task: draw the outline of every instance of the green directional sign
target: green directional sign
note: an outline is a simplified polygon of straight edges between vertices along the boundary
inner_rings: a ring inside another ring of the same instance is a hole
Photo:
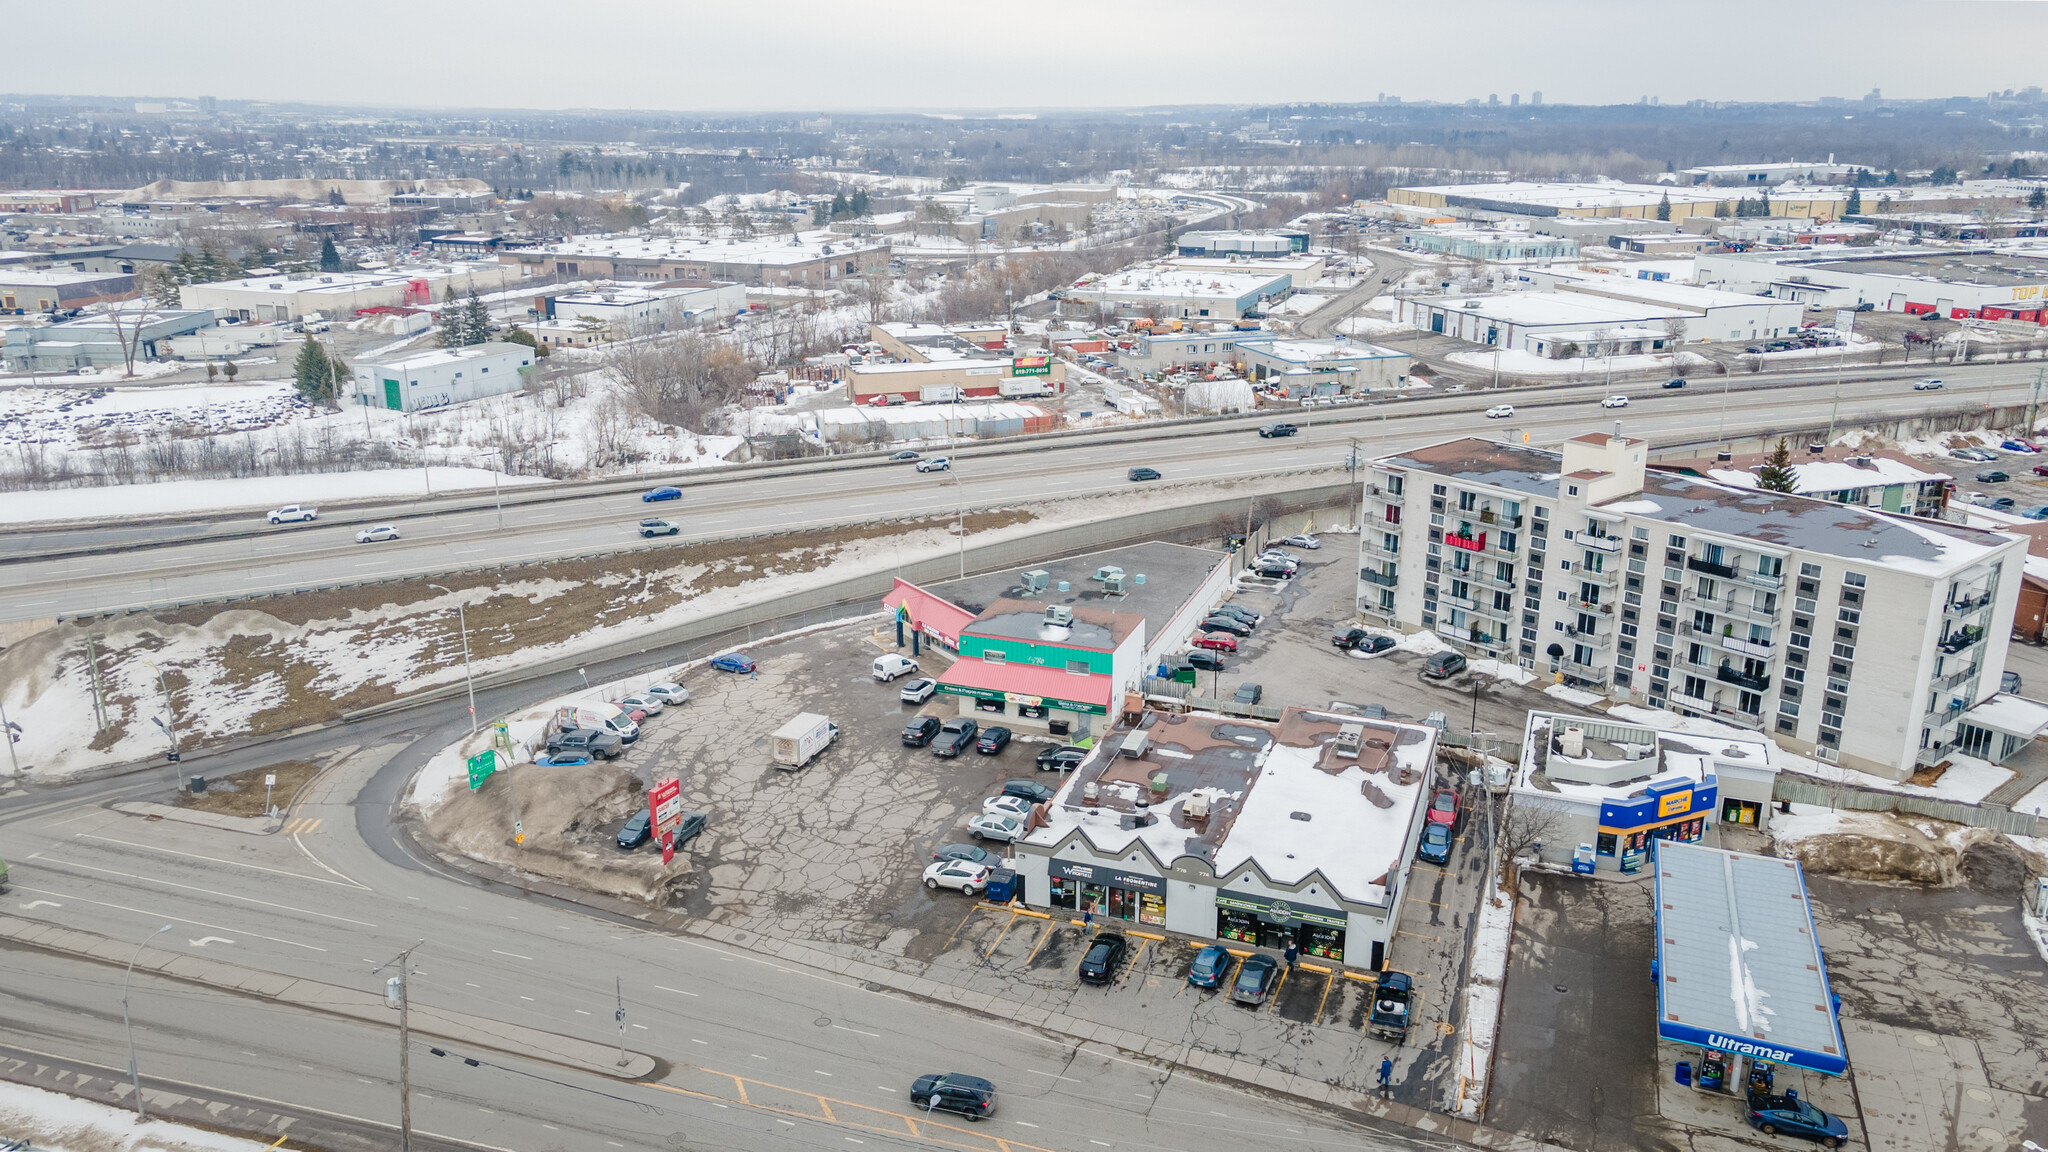
[[[470,791],[478,790],[482,785],[496,770],[496,750],[486,750],[467,759],[468,780]]]

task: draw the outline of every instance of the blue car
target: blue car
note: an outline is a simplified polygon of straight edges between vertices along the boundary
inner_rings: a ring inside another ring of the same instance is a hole
[[[745,674],[755,673],[757,667],[756,662],[742,654],[730,653],[711,659],[710,666],[716,670]]]
[[[2018,514],[2025,518],[2033,520],[2048,520],[2048,503],[2018,510]]]
[[[579,750],[563,750],[544,754],[535,758],[538,766],[578,766],[587,765],[593,762],[591,754],[587,751]]]
[[[1226,948],[1216,945],[1202,947],[1192,963],[1187,978],[1189,985],[1199,988],[1212,989],[1220,987],[1234,960]]]
[[[1452,840],[1451,830],[1448,825],[1432,822],[1425,826],[1419,841],[1417,853],[1419,858],[1425,861],[1442,865],[1448,864]]]
[[[652,502],[679,499],[682,494],[679,488],[671,486],[663,486],[651,490],[643,494],[641,498],[644,502]]]
[[[1767,1135],[1778,1133],[1826,1143],[1838,1148],[1846,1144],[1848,1137],[1846,1125],[1841,1119],[1815,1107],[1791,1091],[1782,1096],[1757,1094],[1750,1097],[1747,1118],[1751,1125]]]

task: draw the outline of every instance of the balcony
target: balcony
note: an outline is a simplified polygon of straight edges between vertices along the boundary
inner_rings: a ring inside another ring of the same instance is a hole
[[[1753,570],[1742,571],[1741,579],[1751,586],[1774,591],[1781,591],[1784,582],[1782,575],[1773,576],[1763,574]]]
[[[1388,574],[1363,568],[1360,572],[1360,579],[1364,582],[1384,587],[1397,587],[1398,576],[1394,574]]]
[[[1687,556],[1686,567],[1691,570],[1708,574],[1723,578],[1734,578],[1738,576],[1738,571],[1734,566],[1709,561],[1699,557]]]
[[[1609,587],[1617,587],[1620,576],[1620,568],[1590,569],[1581,565],[1575,566],[1574,575],[1585,581],[1596,583]]]
[[[1448,546],[1474,552],[1483,551],[1486,546],[1487,533],[1482,532],[1468,536],[1450,532],[1446,532],[1442,540]]]
[[[1405,502],[1405,494],[1392,490],[1382,485],[1374,484],[1367,487],[1367,494],[1372,498],[1394,506],[1402,506]]]
[[[1759,692],[1768,690],[1770,686],[1770,677],[1748,675],[1730,666],[1723,666],[1716,670],[1716,678],[1721,682],[1735,685],[1739,687]]]
[[[1987,607],[1991,604],[1993,597],[1989,591],[1958,598],[1945,605],[1944,610],[1945,614],[1958,617],[1965,616]]]
[[[1948,691],[1976,677],[1980,669],[1979,665],[1973,664],[1966,668],[1937,678],[1931,683],[1935,691]]]
[[[1567,659],[1560,661],[1560,668],[1566,675],[1582,682],[1605,683],[1611,679],[1611,670],[1581,664]]]
[[[1944,638],[1938,645],[1939,650],[1947,654],[1956,654],[1982,641],[1984,637],[1983,629],[1973,626],[1967,626],[1962,629]]]
[[[1774,651],[1773,645],[1767,642],[1760,642],[1729,636],[1717,637],[1717,642],[1724,650],[1761,659],[1769,659]]]
[[[1573,543],[1587,549],[1613,553],[1618,552],[1621,545],[1620,538],[1609,536],[1597,536],[1581,532],[1575,535]]]
[[[1668,694],[1669,705],[1674,708],[1685,709],[1705,714],[1712,714],[1715,710],[1715,705],[1705,699],[1689,696],[1675,689]]]
[[[1398,545],[1400,538],[1396,537],[1396,546],[1389,549],[1379,533],[1369,533],[1362,547],[1365,553],[1392,558],[1398,558],[1400,551]]]
[[[1524,522],[1524,517],[1520,515],[1510,517],[1503,515],[1499,515],[1490,510],[1482,510],[1478,513],[1481,524],[1504,526],[1517,529],[1521,528]]]

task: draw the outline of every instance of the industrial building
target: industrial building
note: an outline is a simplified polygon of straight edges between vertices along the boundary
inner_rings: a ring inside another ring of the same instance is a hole
[[[1304,231],[1273,230],[1269,231],[1191,231],[1180,234],[1176,239],[1176,254],[1186,257],[1210,257],[1236,255],[1270,257],[1306,253],[1310,246],[1310,235]]]
[[[1120,315],[1157,317],[1237,319],[1255,311],[1262,311],[1289,295],[1293,280],[1287,272],[1264,273],[1248,265],[1242,272],[1195,272],[1158,268],[1143,268],[1107,275],[1061,293],[1064,299],[1111,308]]]
[[[1644,442],[1605,432],[1569,438],[1558,452],[1467,437],[1383,458],[1366,471],[1358,609],[1407,630],[1425,629],[1474,654],[1509,660],[1591,690],[1773,734],[1796,751],[1896,780],[1955,751],[2000,760],[2048,726],[2048,705],[2033,726],[2019,706],[1982,710],[1997,694],[2026,555],[2025,542],[2013,535],[1647,469]]]
[[[2048,257],[2015,250],[1988,247],[1968,249],[1868,249],[1855,251],[1724,254],[1703,254],[1695,260],[1695,282],[1737,293],[1759,293],[1804,306],[1853,308],[1867,303],[1876,310],[1951,319],[2012,319],[2048,324]]]
[[[1287,273],[1291,287],[1297,289],[1312,285],[1321,280],[1326,269],[1326,260],[1321,255],[1304,254],[1283,256],[1178,256],[1168,257],[1158,262],[1158,267],[1199,274],[1223,273],[1228,274],[1254,273],[1259,274]]]
[[[1530,217],[1628,217],[1654,221],[1668,202],[1668,221],[1675,222],[1697,215],[1733,215],[1720,209],[1745,190],[1616,183],[1515,182],[1395,188],[1387,193],[1388,202],[1426,209],[1461,209]],[[1847,201],[1848,190],[1785,186],[1766,193],[1772,214],[1838,217]]]
[[[950,402],[973,398],[1021,398],[1059,395],[1066,390],[1066,364],[1044,353],[1011,357],[915,362],[854,364],[846,370],[850,400],[862,404],[888,404]]]
[[[1368,393],[1376,389],[1398,388],[1405,385],[1413,362],[1410,354],[1341,336],[1330,339],[1285,338],[1267,332],[1236,340],[1236,360],[1242,373],[1259,388],[1282,391],[1288,398]]]
[[[0,313],[22,314],[68,310],[98,303],[133,299],[139,294],[135,276],[130,274],[36,269],[0,268]]]
[[[351,272],[255,275],[234,280],[188,285],[180,291],[184,306],[213,309],[223,317],[252,321],[293,321],[311,318],[351,319],[362,309],[428,305],[440,301],[451,288],[458,296],[498,291],[510,282],[509,269],[489,263],[468,264],[381,272]]]
[[[217,319],[210,309],[138,311],[115,320],[105,315],[89,315],[53,324],[22,326],[0,331],[4,339],[4,358],[9,372],[61,372],[98,369],[126,364],[130,347],[139,362],[169,357],[172,338],[196,334],[215,325]]]
[[[522,277],[537,276],[661,284],[683,280],[736,282],[748,286],[793,287],[824,287],[839,279],[870,274],[888,266],[892,249],[886,240],[844,236],[826,232],[807,232],[791,236],[746,240],[633,236],[582,238],[513,251],[499,251],[498,260]]]
[[[738,283],[688,280],[651,285],[604,285],[587,290],[536,297],[535,309],[544,319],[598,329],[606,340],[691,327],[727,319],[746,311],[746,289]]]
[[[1868,165],[1837,164],[1831,154],[1825,162],[1760,162],[1748,164],[1723,164],[1698,166],[1682,170],[1680,174],[1696,185],[1733,186],[1745,189],[1772,187],[1787,183],[1810,184],[1839,182],[1853,179],[1858,172],[1880,171]]]
[[[521,387],[523,373],[531,368],[535,351],[528,345],[496,342],[433,350],[382,360],[366,359],[353,367],[355,402],[396,411],[412,412],[515,391]]]
[[[1576,240],[1518,230],[1446,227],[1440,228],[1411,229],[1402,233],[1400,239],[1402,246],[1422,251],[1442,253],[1462,258],[1494,262],[1577,257],[1580,247]]]
[[[1235,363],[1235,346],[1242,340],[1258,340],[1268,338],[1270,334],[1258,329],[1240,331],[1227,327],[1204,326],[1207,330],[1139,332],[1119,337],[1112,348],[1115,364],[1135,376],[1189,369],[1199,369]]]

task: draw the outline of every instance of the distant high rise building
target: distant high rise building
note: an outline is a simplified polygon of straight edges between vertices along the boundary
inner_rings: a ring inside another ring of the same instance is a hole
[[[1543,101],[1543,93],[1539,90],[1534,90],[1531,94],[1531,102],[1532,106],[1540,106]]]
[[[1501,102],[1497,93],[1489,94],[1487,102],[1490,107],[1498,107]]]
[[[1521,101],[1521,97],[1519,93],[1513,93],[1510,97],[1510,107],[1520,106]]]

